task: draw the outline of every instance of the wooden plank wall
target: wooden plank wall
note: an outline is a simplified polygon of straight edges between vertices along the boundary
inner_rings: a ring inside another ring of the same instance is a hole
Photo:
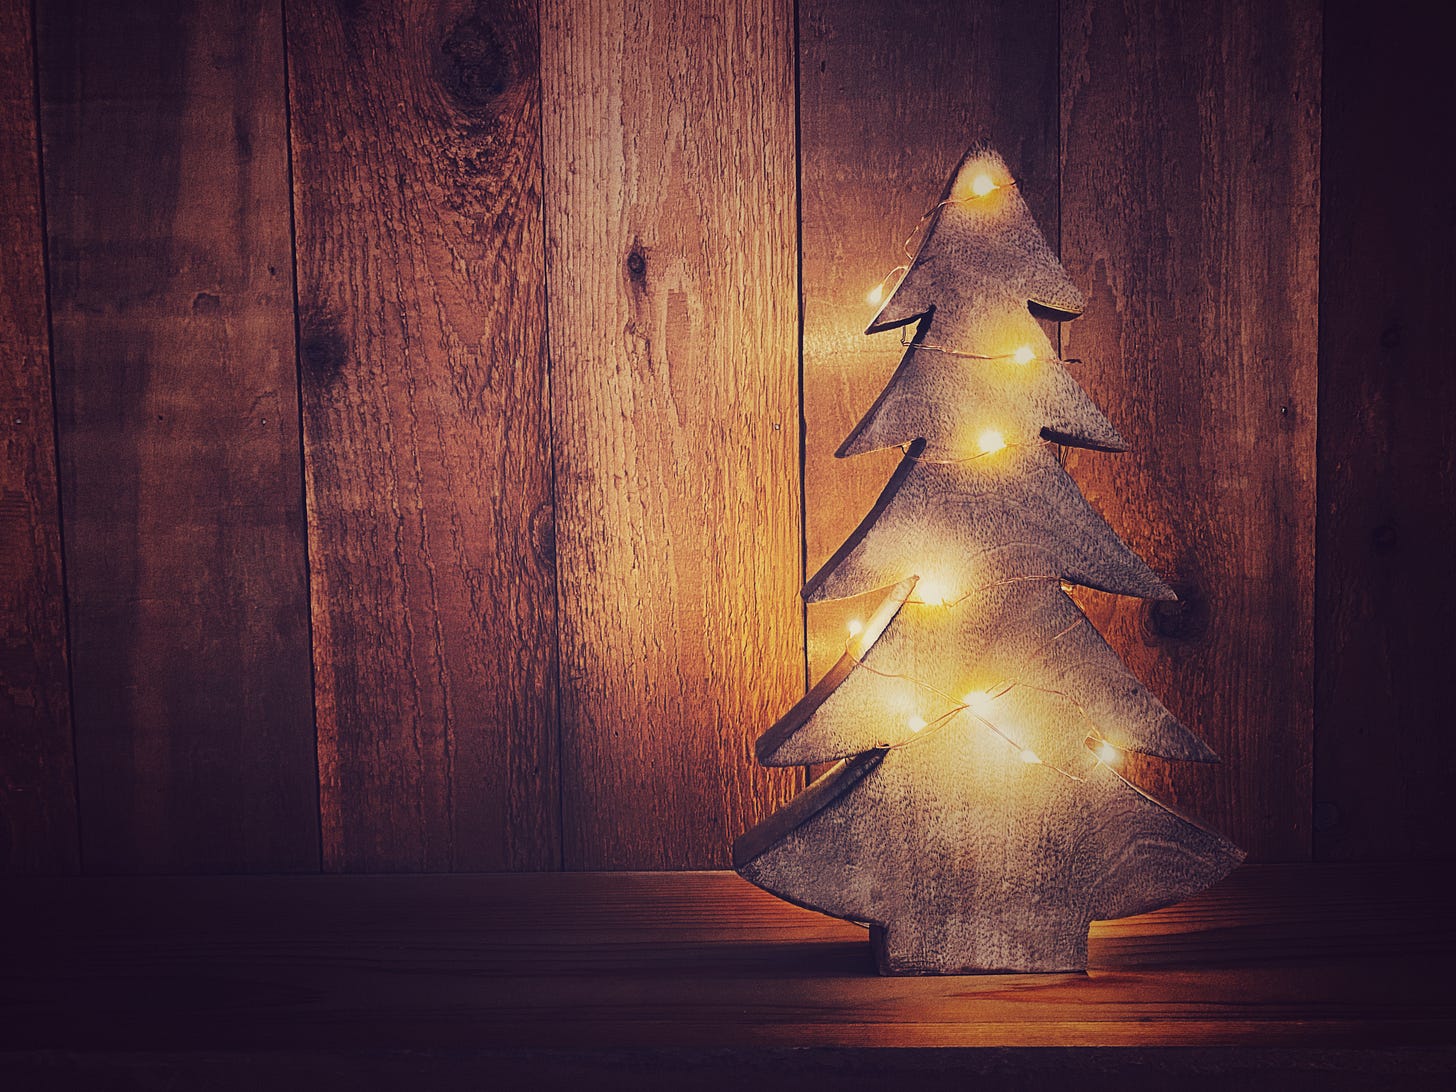
[[[0,417],[5,439],[0,448],[0,691],[0,872],[71,872],[78,866],[72,737],[66,657],[67,650],[55,460],[54,425],[47,322],[41,187],[38,153],[31,16],[29,3],[0,3],[0,256]]]
[[[563,864],[568,868],[726,866],[732,838],[793,793],[798,775],[758,768],[751,758],[751,740],[801,692],[803,654],[798,477],[792,4],[782,1],[547,0],[543,28],[546,208],[561,623]]]
[[[89,871],[239,871],[317,869],[318,837],[298,426],[283,53],[279,7],[264,0],[170,0],[166,3],[58,0],[37,6],[48,258],[83,865]]]
[[[794,590],[861,517],[894,460],[830,455],[896,364],[896,339],[862,337],[866,289],[902,259],[900,247],[969,139],[990,135],[1090,303],[1064,330],[1063,356],[1133,443],[1127,455],[1079,454],[1072,471],[1117,528],[1185,595],[1174,610],[1087,596],[1087,607],[1136,670],[1226,758],[1216,770],[1138,766],[1143,782],[1227,830],[1258,858],[1449,856],[1435,819],[1451,754],[1440,684],[1455,663],[1438,571],[1456,543],[1450,353],[1439,338],[1455,292],[1445,147],[1422,137],[1436,116],[1418,21],[1315,0],[1192,6],[1164,0],[1046,0],[868,4],[860,0],[591,0],[369,3],[37,0],[34,94],[29,2],[0,1],[0,240],[5,241],[5,444],[0,867],[8,871],[438,870],[721,866],[731,836],[795,791],[802,778],[754,766],[750,742],[840,645],[847,608],[803,612]]]
[[[329,869],[379,871],[555,868],[559,852],[555,710],[556,654],[548,382],[545,352],[538,55],[535,4],[288,4],[303,410],[309,517],[324,864]]]
[[[1131,449],[1116,456],[1074,451],[1067,465],[1090,500],[1179,595],[1177,604],[1153,604],[1088,592],[1077,597],[1135,674],[1223,758],[1217,767],[1137,761],[1129,776],[1158,796],[1230,832],[1255,859],[1297,859],[1310,851],[1314,522],[1319,191],[1320,19],[1313,0],[1252,0],[1206,5],[1065,0],[1062,5],[1062,256],[1088,301],[1085,315],[1063,328],[1063,352],[1094,401],[1106,408]]]
[[[1426,4],[1393,5],[1378,12],[1349,0],[1330,0],[1326,7],[1320,321],[1319,488],[1316,583],[1316,856],[1327,859],[1450,857],[1447,785],[1456,765],[1456,735],[1447,684],[1456,676],[1456,586],[1446,576],[1456,552],[1456,369],[1451,317],[1456,296],[1456,203],[1451,200],[1456,150],[1444,134],[1456,109],[1456,89],[1444,73],[1450,35]]]

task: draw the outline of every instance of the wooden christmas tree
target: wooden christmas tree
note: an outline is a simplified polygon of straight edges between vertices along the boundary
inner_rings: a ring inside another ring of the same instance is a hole
[[[1124,441],[1060,363],[1035,316],[1066,320],[1082,312],[1083,300],[1045,242],[1000,156],[979,146],[966,154],[929,221],[917,256],[866,332],[873,333],[920,321],[898,371],[837,454],[845,456],[899,445],[905,456],[869,515],[804,589],[810,603],[891,588],[872,619],[855,626],[838,664],[757,743],[759,761],[774,766],[843,761],[734,844],[735,867],[745,878],[792,902],[868,925],[883,974],[1072,970],[1085,967],[1089,922],[1147,911],[1184,898],[1225,876],[1244,854],[1217,834],[1172,812],[1124,780],[1114,767],[1123,750],[1191,762],[1217,760],[1126,668],[1064,591],[1064,582],[1152,600],[1175,596],[1087,503],[1058,459],[1058,444],[1121,451]]]

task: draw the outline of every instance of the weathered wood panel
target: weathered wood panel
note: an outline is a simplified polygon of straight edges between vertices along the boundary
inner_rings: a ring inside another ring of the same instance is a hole
[[[945,0],[923,4],[886,4],[863,0],[803,0],[799,6],[801,95],[804,459],[807,563],[811,573],[832,555],[870,509],[895,467],[899,453],[891,450],[838,459],[833,455],[885,386],[904,351],[896,334],[863,335],[876,310],[866,292],[907,258],[903,245],[971,143],[987,137],[1008,162],[1033,215],[1055,249],[1058,220],[1057,7],[1055,0],[994,0],[968,5]],[[873,611],[873,597],[814,606],[809,613],[810,674],[816,678],[844,651],[846,621]]]
[[[89,871],[280,870],[317,867],[318,855],[293,322],[282,39],[277,5],[259,0],[152,3],[46,0],[38,6],[43,144],[61,472],[84,864]]]
[[[1326,858],[1449,858],[1456,850],[1449,835],[1449,780],[1456,767],[1456,738],[1447,688],[1456,674],[1456,587],[1447,576],[1456,552],[1456,364],[1451,344],[1451,316],[1456,306],[1456,204],[1451,199],[1456,151],[1447,133],[1456,104],[1448,67],[1449,43],[1419,4],[1380,8],[1333,0],[1325,16],[1320,324],[1320,447],[1316,598],[1316,854]]]
[[[537,13],[525,1],[418,3],[376,5],[288,4],[304,416],[325,865],[331,869],[406,870],[546,868],[559,863],[555,711],[556,640],[541,210]]]
[[[0,873],[75,871],[78,861],[73,755],[66,654],[66,642],[42,232],[41,183],[38,166],[31,5],[23,0],[0,2],[0,255],[0,423],[5,441],[0,446]]]
[[[1178,604],[1147,604],[1088,594],[1080,599],[1138,677],[1225,760],[1217,767],[1137,763],[1130,775],[1158,795],[1207,819],[1257,858],[1303,858],[1310,852],[1320,61],[1318,5],[1309,0],[1208,5],[1108,0],[1065,0],[1062,13],[1062,261],[1088,298],[1085,315],[1063,328],[1063,356],[1084,361],[1072,368],[1130,444],[1127,454],[1077,453],[1069,463],[1088,497],[1181,596]]]
[[[794,101],[792,4],[782,0],[723,5],[712,0],[607,0],[589,5],[550,0],[544,6],[543,76],[561,619],[564,842],[567,868],[696,867],[727,863],[730,840],[790,793],[799,775],[755,768],[751,740],[798,694],[803,675],[796,344]]]
[[[492,1048],[575,1050],[666,1047],[871,1047],[1444,1046],[1424,1057],[1450,1069],[1456,1013],[1449,977],[1456,969],[1452,892],[1437,872],[1389,866],[1307,865],[1249,866],[1189,901],[1152,914],[1091,926],[1090,973],[883,979],[873,973],[867,930],[782,903],[730,874],[528,874],[481,876],[340,876],[27,879],[12,885],[0,906],[1,1063],[12,1050],[252,1050],[256,1058],[275,1050],[465,1051]],[[1336,1074],[1296,1088],[1350,1087]],[[1195,1088],[1246,1087],[1237,1081],[1196,1083]]]

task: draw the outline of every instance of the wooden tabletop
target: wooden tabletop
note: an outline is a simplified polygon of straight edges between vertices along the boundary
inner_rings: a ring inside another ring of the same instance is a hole
[[[1247,866],[1201,897],[1154,914],[1093,926],[1088,974],[883,979],[874,972],[864,929],[783,904],[728,873],[670,873],[38,879],[7,881],[0,929],[0,1049],[11,1051],[579,1048],[1064,1046],[1440,1047],[1456,1041],[1456,1005],[1450,985],[1456,954],[1451,899],[1424,866]]]

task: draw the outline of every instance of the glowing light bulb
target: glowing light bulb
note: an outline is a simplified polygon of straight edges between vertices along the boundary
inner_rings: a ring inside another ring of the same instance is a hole
[[[1120,753],[1115,747],[1105,740],[1100,740],[1094,750],[1098,759],[1105,764],[1111,765],[1120,757]]]
[[[932,606],[940,606],[944,605],[948,597],[946,589],[935,581],[922,578],[916,586],[915,595],[921,604]]]
[[[1016,349],[1012,356],[1013,361],[1018,364],[1023,365],[1028,364],[1035,359],[1035,354],[1031,347],[1027,346],[1023,346]]]
[[[978,197],[985,197],[998,188],[996,184],[989,174],[981,173],[974,177],[971,184],[971,192]]]
[[[992,454],[1005,448],[1006,444],[1002,433],[994,429],[988,429],[981,432],[978,438],[978,444],[983,454]]]
[[[850,637],[857,637],[864,631],[864,623],[858,619],[853,619],[848,622],[847,627],[848,633]]]
[[[872,306],[877,306],[882,303],[885,293],[884,283],[880,283],[875,285],[866,295],[867,302]]]
[[[1032,749],[1026,748],[1021,750],[1019,756],[1024,763],[1029,764],[1041,764],[1041,760]]]
[[[965,695],[963,701],[966,707],[975,715],[982,718],[988,717],[993,705],[993,700],[989,693],[983,690],[970,691]]]
[[[913,715],[908,720],[908,726],[911,732],[918,733],[927,727],[928,722],[918,715]]]

